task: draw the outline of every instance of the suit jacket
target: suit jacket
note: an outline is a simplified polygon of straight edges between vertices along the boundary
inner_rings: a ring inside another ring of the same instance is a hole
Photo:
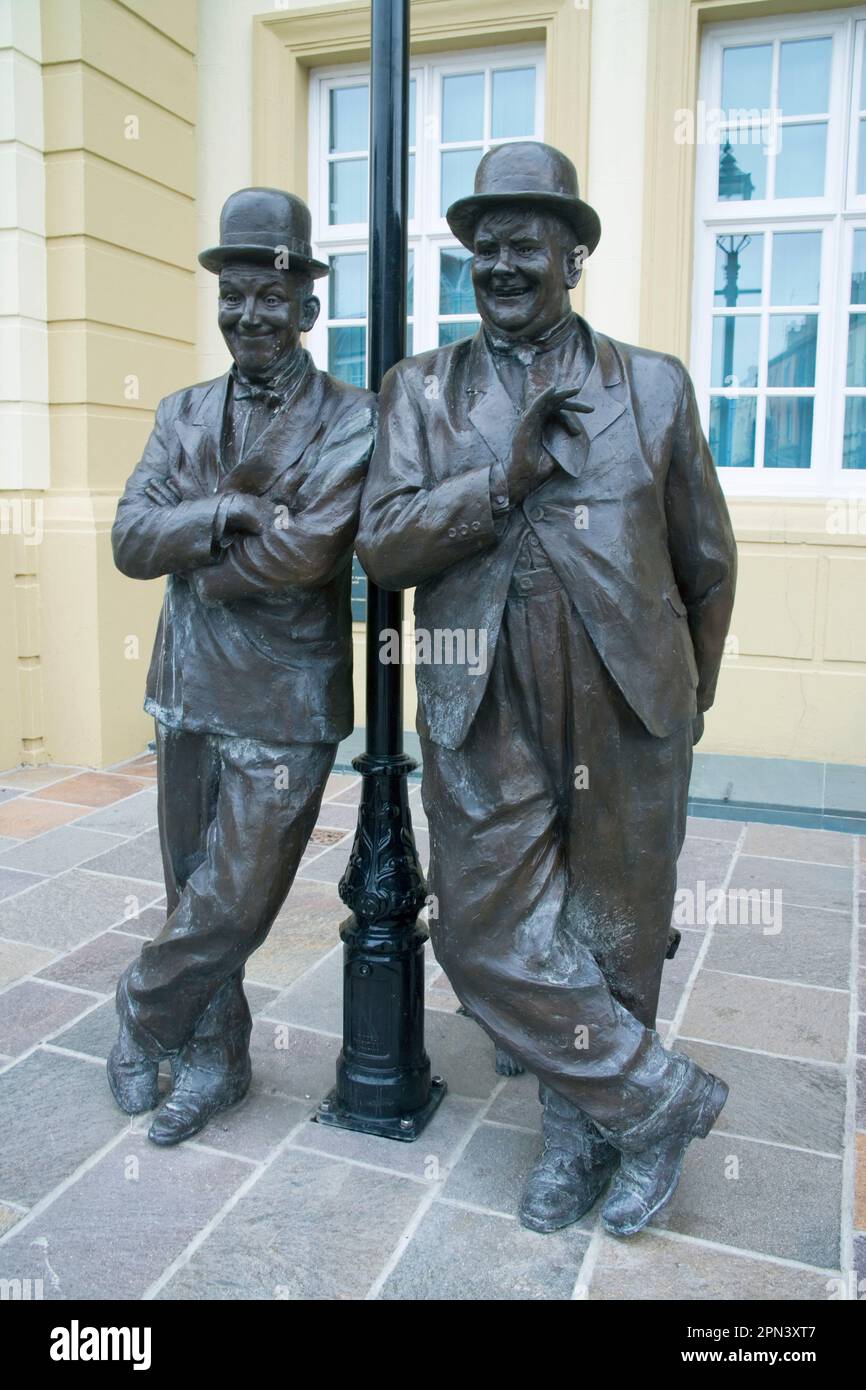
[[[518,546],[527,525],[532,527],[616,684],[650,733],[663,738],[712,703],[734,596],[736,553],[728,512],[700,422],[690,377],[677,358],[613,342],[581,321],[594,361],[578,396],[594,413],[547,425],[544,444],[561,466],[500,524],[491,506],[491,467],[506,463],[519,415],[497,373],[482,331],[474,337],[397,364],[382,383],[378,437],[363,497],[357,552],[372,579],[386,588],[416,587],[416,628],[486,630],[490,671]],[[445,747],[459,748],[480,705],[487,679],[467,665],[418,664],[419,732]]]
[[[227,472],[221,465],[221,436],[230,375],[181,390],[160,402],[152,435],[120,501],[112,533],[115,562],[123,573],[138,580],[169,576],[147,684],[145,708],[170,726],[253,738],[273,743],[339,741],[353,728],[350,568],[362,486],[374,435],[374,397],[314,369],[308,359],[306,373],[292,398],[274,417],[240,462]],[[237,536],[226,546],[219,541],[226,492],[254,493],[273,501],[276,521],[260,536]],[[170,476],[179,484],[184,498],[175,507],[154,505],[144,493],[149,481]]]

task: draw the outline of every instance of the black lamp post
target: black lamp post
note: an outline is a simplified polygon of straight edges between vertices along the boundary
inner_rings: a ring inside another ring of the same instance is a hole
[[[318,1108],[318,1122],[401,1140],[416,1139],[446,1093],[443,1080],[433,1076],[424,1045],[424,992],[423,947],[428,935],[417,919],[427,892],[414,841],[408,804],[407,775],[417,764],[404,752],[402,727],[403,665],[381,663],[381,633],[386,629],[402,635],[403,594],[386,592],[368,581],[367,598],[366,752],[352,763],[364,778],[359,818],[350,861],[338,891],[353,915],[340,927],[344,946],[344,1002],[343,1045],[337,1064],[337,1084]],[[368,317],[368,387],[376,392],[386,371],[403,356],[406,315],[409,34],[409,0],[371,0],[370,251]]]

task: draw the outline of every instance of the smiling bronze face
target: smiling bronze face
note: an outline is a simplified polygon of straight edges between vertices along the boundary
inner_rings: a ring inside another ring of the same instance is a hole
[[[311,329],[318,315],[320,301],[311,293],[312,283],[307,275],[278,270],[266,265],[237,264],[225,266],[220,272],[218,322],[229,351],[244,376],[253,379],[266,377],[298,346],[301,333]]]
[[[483,214],[476,225],[473,245],[472,276],[479,313],[488,326],[505,336],[530,340],[538,337],[561,320],[570,308],[569,291],[580,279],[580,270],[575,259],[573,239],[565,223],[556,217],[530,211],[500,209]]]

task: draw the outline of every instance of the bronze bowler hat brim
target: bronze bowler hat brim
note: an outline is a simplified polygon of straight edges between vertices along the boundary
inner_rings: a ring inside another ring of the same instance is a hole
[[[328,266],[313,258],[310,241],[311,219],[309,210],[303,200],[283,190],[260,187],[239,190],[229,197],[223,207],[220,219],[220,244],[201,252],[198,259],[205,268],[217,274],[228,263],[263,264],[287,271],[305,273],[315,278],[328,274]]]
[[[522,205],[555,214],[567,223],[575,233],[575,246],[586,247],[586,256],[594,251],[600,239],[601,227],[599,216],[593,207],[580,198],[576,168],[563,153],[544,143],[522,141],[496,146],[484,155],[476,171],[474,193],[456,201],[447,209],[446,218],[451,229],[464,246],[472,250],[475,226],[481,215],[495,207]]]

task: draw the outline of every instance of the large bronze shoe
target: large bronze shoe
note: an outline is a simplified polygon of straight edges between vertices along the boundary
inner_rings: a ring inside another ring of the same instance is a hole
[[[610,1194],[602,1211],[603,1225],[611,1234],[630,1237],[641,1230],[671,1199],[678,1183],[686,1150],[692,1139],[707,1137],[728,1098],[728,1086],[720,1079],[707,1073],[705,1083],[698,1095],[672,1114],[669,1133],[638,1151],[624,1154]]]
[[[616,1170],[619,1159],[618,1151],[605,1140],[587,1117],[564,1098],[542,1086],[540,1092],[544,1105],[543,1131],[544,1145],[541,1155],[528,1176],[519,1206],[519,1219],[524,1226],[538,1232],[549,1233],[574,1223],[590,1210]]]
[[[212,1071],[184,1061],[178,1069],[171,1094],[160,1108],[148,1132],[149,1140],[160,1146],[175,1146],[201,1132],[214,1115],[241,1101],[247,1093],[251,1079],[251,1063],[247,1054],[232,1071]]]
[[[159,1056],[143,1047],[130,1031],[130,1025],[124,975],[118,983],[116,1001],[119,1020],[119,1035],[108,1057],[106,1070],[109,1087],[118,1105],[127,1114],[136,1115],[155,1108],[159,1102],[158,1072]]]

